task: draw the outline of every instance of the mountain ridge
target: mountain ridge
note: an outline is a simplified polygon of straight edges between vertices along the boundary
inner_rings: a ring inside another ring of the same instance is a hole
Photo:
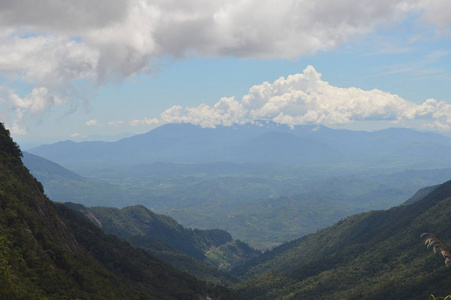
[[[144,244],[138,239],[141,237],[150,239],[163,248],[162,242],[167,244],[166,249],[174,249],[199,260],[207,262],[218,267],[226,263],[232,267],[243,262],[247,259],[260,255],[260,252],[239,241],[235,241],[229,233],[225,231],[217,229],[202,230],[185,228],[172,218],[168,216],[155,213],[141,205],[125,207],[121,209],[104,207],[85,207],[79,204],[65,203],[65,205],[82,213],[103,230],[109,234],[113,234],[135,246],[140,246]],[[208,253],[228,245],[234,245],[237,249],[230,249],[232,259],[226,262],[217,257],[214,262]],[[155,252],[155,251],[149,243],[146,248]]]
[[[451,139],[434,133],[395,128],[372,132],[331,129],[323,126],[298,125],[291,128],[286,125],[275,125],[259,126],[254,124],[236,125],[229,127],[203,128],[193,124],[164,124],[144,134],[137,135],[114,142],[65,142],[48,145],[42,145],[29,150],[30,153],[44,157],[76,171],[81,168],[101,168],[107,164],[119,166],[157,162],[202,163],[209,162],[280,162],[276,159],[284,156],[277,147],[280,141],[284,141],[285,149],[295,148],[303,151],[304,155],[292,156],[290,164],[307,163],[305,156],[311,158],[309,164],[315,165],[322,162],[317,152],[324,154],[320,157],[330,163],[354,162],[376,164],[384,163],[389,164],[397,161],[408,166],[423,165],[429,162],[438,166],[446,162],[451,168],[451,160],[445,153],[451,150]],[[240,155],[237,149],[252,149],[255,155]],[[263,147],[258,147],[260,136],[270,133]],[[404,150],[410,147],[416,150],[405,156]],[[287,135],[296,135],[297,139],[286,139]],[[415,143],[422,147],[414,147]]]

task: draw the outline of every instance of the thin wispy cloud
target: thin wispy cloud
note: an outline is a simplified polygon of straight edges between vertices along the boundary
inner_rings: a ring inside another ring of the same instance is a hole
[[[113,121],[106,123],[110,126],[114,126],[115,127],[120,126],[125,123],[123,122],[125,121]]]
[[[99,124],[97,120],[95,119],[91,119],[93,120],[90,120],[86,122],[85,121],[85,125],[90,126],[98,126]]]

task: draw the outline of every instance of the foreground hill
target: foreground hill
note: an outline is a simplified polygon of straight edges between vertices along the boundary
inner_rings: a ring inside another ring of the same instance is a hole
[[[451,180],[431,190],[427,190],[425,197],[410,204],[397,207],[384,211],[373,211],[352,216],[345,219],[330,227],[278,247],[238,270],[234,274],[249,279],[238,285],[240,291],[255,299],[427,299],[429,294],[444,296],[451,293],[451,270],[444,265],[443,259],[425,247],[420,235],[425,232],[431,232],[443,241],[451,241]]]
[[[231,235],[223,230],[213,229],[208,230],[186,229],[169,216],[157,214],[142,206],[125,207],[121,209],[102,207],[94,207],[88,208],[79,204],[67,203],[65,205],[82,213],[105,232],[115,235],[137,247],[143,248],[177,268],[209,281],[215,281],[227,284],[233,283],[234,279],[228,274],[219,271],[217,269],[228,270],[252,258],[258,257],[261,253],[242,242],[233,240]]]
[[[207,295],[217,299],[234,299],[238,296],[223,288],[210,286],[185,273],[179,271],[141,250],[134,248],[127,243],[119,241],[116,237],[107,235],[80,214],[61,205],[55,205],[44,196],[42,186],[28,171],[21,162],[21,151],[11,139],[7,130],[0,122],[0,299],[207,299]]]

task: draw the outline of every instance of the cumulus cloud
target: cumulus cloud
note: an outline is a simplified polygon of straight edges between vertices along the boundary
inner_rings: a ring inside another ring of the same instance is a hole
[[[48,106],[60,105],[67,101],[59,95],[44,87],[39,87],[33,88],[31,92],[24,97],[19,96],[14,90],[6,86],[0,86],[0,106],[3,105],[4,109],[2,113],[7,120],[7,116],[5,112],[13,112],[15,116],[10,127],[11,131],[15,134],[19,135],[23,135],[27,133],[27,131],[22,122],[26,114],[35,115],[42,113]]]
[[[270,120],[277,123],[286,124],[290,126],[307,124],[332,125],[346,124],[358,121],[378,120],[394,122],[402,122],[410,120],[424,120],[426,126],[442,130],[451,128],[451,105],[443,101],[429,99],[420,104],[406,100],[397,95],[392,94],[375,89],[368,91],[353,87],[347,88],[334,87],[321,79],[321,75],[312,66],[308,66],[302,73],[280,78],[272,83],[267,82],[251,87],[248,94],[238,101],[233,98],[223,98],[213,106],[202,104],[196,107],[190,107],[174,106],[163,112],[160,117],[160,123],[190,123],[205,127],[214,127],[218,125],[230,126],[235,123],[243,123],[261,120]]]
[[[9,103],[7,110],[12,107],[15,122],[20,122],[18,108],[24,118],[34,113],[33,108],[42,112],[63,101],[74,100],[73,90],[76,82],[86,80],[99,84],[136,75],[144,71],[152,71],[151,64],[163,56],[183,57],[189,55],[210,56],[231,56],[245,58],[295,58],[305,54],[332,49],[344,43],[372,32],[380,26],[399,22],[411,14],[420,15],[422,22],[433,25],[441,31],[448,28],[451,18],[448,1],[442,0],[357,0],[335,1],[328,0],[268,1],[244,0],[208,1],[196,0],[144,0],[52,1],[3,0],[0,9],[0,73],[9,80],[19,80],[32,85],[36,91],[47,91],[46,101],[41,96],[39,106],[29,105],[25,108]],[[236,109],[228,118],[228,122],[240,116]],[[229,99],[221,103],[224,107],[237,104]],[[29,99],[39,99],[34,96],[24,96]]]

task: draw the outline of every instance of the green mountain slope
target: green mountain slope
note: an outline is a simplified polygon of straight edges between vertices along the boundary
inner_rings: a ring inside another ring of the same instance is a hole
[[[147,253],[104,233],[80,214],[60,205],[55,205],[44,196],[42,186],[28,171],[21,162],[21,151],[11,139],[7,130],[0,122],[0,299],[207,299],[207,295],[214,299],[234,299],[238,296],[221,287],[210,286],[185,273],[178,271]]]
[[[255,261],[237,270],[236,274],[249,279],[239,285],[239,290],[254,299],[427,299],[428,295],[443,296],[451,293],[451,270],[444,265],[442,259],[425,247],[419,236],[425,232],[431,232],[444,241],[451,241],[451,180],[439,186],[422,199],[412,204],[397,207],[384,211],[373,211],[349,217],[332,226],[284,245],[264,254]]]
[[[192,260],[188,260],[188,266],[182,259],[184,254],[201,261],[207,262],[221,269],[229,269],[250,259],[259,256],[260,252],[239,241],[234,241],[229,233],[219,229],[208,230],[186,229],[169,216],[157,214],[142,206],[125,207],[121,209],[101,207],[87,208],[78,204],[65,203],[70,207],[81,212],[104,231],[117,236],[129,242],[135,246],[144,248],[154,254],[177,267],[181,267],[189,272],[197,270]],[[204,279],[210,279],[204,276],[212,272],[210,268],[202,270],[202,273],[194,272],[193,274]],[[216,271],[217,275],[222,275]]]

